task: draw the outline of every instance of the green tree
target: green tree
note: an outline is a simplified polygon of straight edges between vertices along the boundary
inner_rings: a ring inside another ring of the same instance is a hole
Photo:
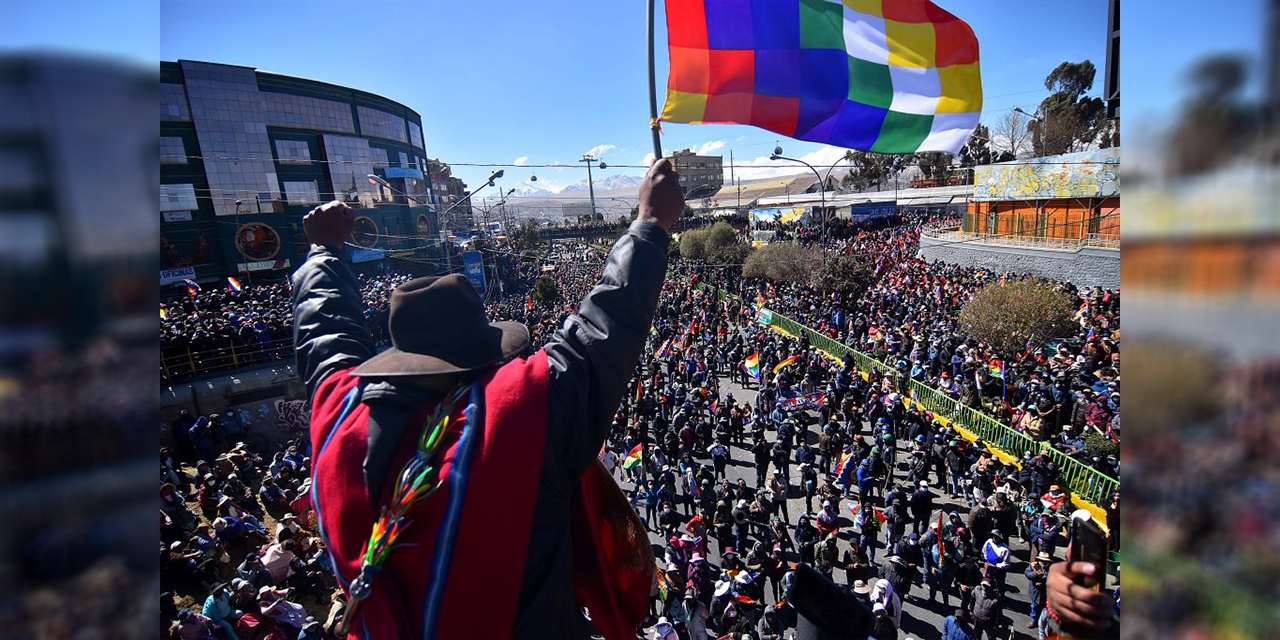
[[[813,273],[822,266],[823,258],[821,251],[815,248],[802,246],[796,243],[771,243],[754,251],[744,260],[743,277],[757,277],[782,282],[809,284]]]
[[[730,224],[723,222],[718,222],[710,226],[683,232],[680,236],[680,253],[683,258],[694,260],[701,260],[714,264],[741,264],[749,248],[744,243],[739,241],[737,234]]]
[[[518,244],[525,251],[535,249],[543,244],[543,238],[539,225],[535,220],[529,219],[524,219],[519,225],[512,235],[512,240]]]
[[[810,284],[817,289],[828,292],[840,293],[848,300],[856,300],[870,287],[873,277],[871,270],[860,260],[851,256],[843,256],[838,258],[825,261],[818,269],[813,272]]]
[[[539,302],[548,301],[555,301],[559,294],[557,286],[553,278],[546,276],[540,276],[535,282],[531,295],[532,299]]]
[[[1035,153],[1040,156],[1055,155],[1080,150],[1095,141],[1107,126],[1104,105],[1101,98],[1085,96],[1092,87],[1096,74],[1096,69],[1092,62],[1087,60],[1077,63],[1063,62],[1048,75],[1045,81],[1045,88],[1053,92],[1040,103],[1040,118],[1027,123]]]
[[[1055,285],[1039,278],[1031,277],[1002,284],[992,282],[976,292],[965,305],[959,317],[960,326],[970,334],[989,345],[1001,358],[1011,358],[1023,351],[1028,343],[1037,344],[1047,340],[1069,336],[1076,326],[1071,318],[1071,307],[1074,299]]]
[[[960,165],[966,167],[987,165],[993,162],[993,154],[991,146],[991,132],[988,127],[982,124],[978,124],[967,142],[960,152],[958,158]]]

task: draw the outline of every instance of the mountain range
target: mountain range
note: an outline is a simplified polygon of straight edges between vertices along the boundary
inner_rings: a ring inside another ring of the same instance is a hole
[[[589,194],[588,180],[584,180],[557,189],[549,190],[528,182],[522,182],[514,186],[516,197],[534,197],[554,195]],[[597,193],[637,190],[642,180],[640,177],[617,174],[594,180],[594,188]]]

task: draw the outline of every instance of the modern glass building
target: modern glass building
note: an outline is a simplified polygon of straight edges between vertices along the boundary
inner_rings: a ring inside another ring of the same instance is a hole
[[[339,198],[358,210],[354,243],[366,248],[352,250],[353,262],[381,261],[387,254],[419,247],[439,241],[420,115],[404,105],[365,91],[238,66],[185,60],[160,63],[160,184],[162,285],[180,286],[182,279],[213,280],[232,275],[278,282],[301,262],[308,248],[300,218],[318,203]],[[368,180],[369,173],[383,177],[395,191]]]

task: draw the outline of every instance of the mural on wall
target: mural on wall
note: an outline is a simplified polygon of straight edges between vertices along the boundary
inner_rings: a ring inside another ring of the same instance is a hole
[[[1008,163],[975,167],[975,185],[971,201],[1011,201],[1062,198],[1094,198],[1119,196],[1118,170],[1120,153],[1118,147],[1042,158],[1035,158]]]
[[[306,406],[305,400],[299,399],[291,400],[277,399],[274,403],[276,414],[276,425],[282,433],[289,435],[304,434],[308,432],[309,427],[310,413]]]

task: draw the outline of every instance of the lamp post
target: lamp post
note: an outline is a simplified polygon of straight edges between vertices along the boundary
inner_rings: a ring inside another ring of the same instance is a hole
[[[785,160],[799,163],[809,168],[815,175],[819,181],[821,208],[821,214],[823,238],[824,254],[825,256],[825,246],[827,238],[827,234],[825,194],[825,183],[823,178],[816,169],[808,163],[798,159],[782,156],[782,147],[776,146],[773,153],[769,159],[774,161]]]
[[[593,165],[597,160],[590,154],[585,154],[580,160],[580,162],[585,162],[588,170],[588,182],[591,207],[591,216],[592,222],[595,222],[597,216],[593,185],[592,170]],[[608,164],[602,161],[598,163],[600,170],[607,169]]]
[[[1014,107],[1013,111],[1028,117],[1034,120],[1038,120],[1041,124],[1042,130],[1041,134],[1042,146],[1041,150],[1044,155],[1048,155],[1048,137],[1047,112],[1041,115],[1042,109],[1038,108],[1036,114],[1032,114],[1025,111],[1019,107]]]
[[[249,268],[249,259],[247,255],[241,247],[240,238],[241,229],[240,218],[240,211],[242,200],[237,199],[235,202],[236,212],[236,223],[237,229],[233,238],[233,243],[240,254],[245,261],[245,270],[246,284],[252,285],[251,271]]]

